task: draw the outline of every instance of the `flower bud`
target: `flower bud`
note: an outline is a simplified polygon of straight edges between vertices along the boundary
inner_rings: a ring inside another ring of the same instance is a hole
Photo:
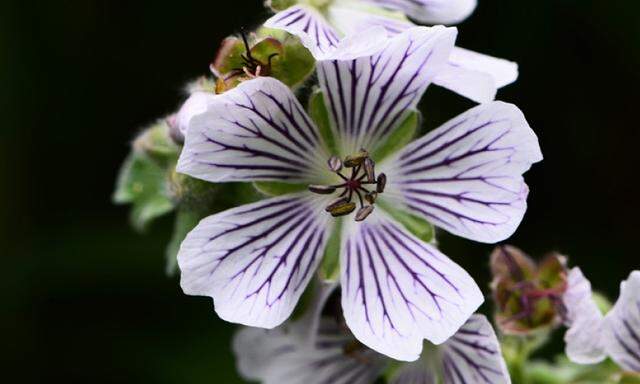
[[[565,257],[556,253],[549,254],[540,263],[536,263],[528,256],[516,247],[506,245],[497,247],[491,255],[491,270],[493,277],[491,286],[496,307],[496,322],[505,334],[526,335],[542,330],[547,330],[558,324],[563,316],[564,310],[562,303],[562,296],[567,288],[567,271]]]

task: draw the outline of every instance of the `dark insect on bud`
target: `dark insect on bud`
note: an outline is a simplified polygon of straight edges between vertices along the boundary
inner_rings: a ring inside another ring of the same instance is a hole
[[[345,167],[350,168],[355,167],[362,164],[368,157],[368,152],[366,151],[361,151],[354,155],[350,155],[345,158],[344,165]]]
[[[339,204],[337,204],[328,212],[334,217],[344,216],[351,213],[355,210],[356,206],[356,204],[352,202],[343,202]]]
[[[382,173],[378,176],[377,180],[376,191],[379,193],[383,193],[385,189],[387,180],[386,174]]]
[[[373,211],[374,210],[374,206],[372,205],[368,205],[370,206],[366,206],[359,209],[356,215],[355,220],[360,222],[361,221],[365,220]]]
[[[314,193],[326,195],[334,193],[336,191],[336,187],[320,185],[309,185],[308,190]]]
[[[374,204],[378,196],[378,193],[375,191],[371,191],[365,195],[365,200],[370,204]]]
[[[336,156],[332,156],[328,161],[328,165],[330,169],[334,172],[338,172],[342,169],[343,165],[341,160],[340,158]]]
[[[375,172],[375,162],[368,157],[364,160],[364,169],[367,176],[367,181],[372,183],[376,181]]]

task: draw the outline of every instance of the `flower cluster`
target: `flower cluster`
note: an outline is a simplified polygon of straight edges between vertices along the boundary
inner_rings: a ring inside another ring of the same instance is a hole
[[[518,106],[495,100],[498,89],[517,80],[517,64],[456,47],[457,28],[444,26],[464,20],[476,7],[474,0],[270,0],[265,4],[275,13],[259,28],[224,39],[207,75],[188,86],[189,97],[176,112],[140,135],[118,181],[115,201],[134,204],[132,216],[139,229],[159,215],[176,210],[176,230],[168,251],[169,273],[179,266],[181,287],[186,294],[212,297],[219,318],[247,326],[236,335],[234,346],[242,376],[267,383],[372,383],[381,377],[391,383],[511,383],[509,351],[502,352],[503,335],[521,337],[566,325],[567,356],[579,363],[598,363],[608,354],[626,370],[640,371],[639,306],[626,287],[614,309],[605,318],[591,299],[590,287],[578,269],[568,271],[565,258],[554,254],[538,264],[512,246],[499,246],[491,257],[498,336],[487,318],[476,312],[485,299],[475,279],[437,248],[435,228],[478,242],[499,243],[514,234],[527,210],[528,187],[522,175],[543,158],[537,138]],[[462,95],[478,105],[421,136],[418,102],[432,83]],[[627,287],[639,282],[640,275],[632,275]],[[594,331],[603,337],[587,337]]]

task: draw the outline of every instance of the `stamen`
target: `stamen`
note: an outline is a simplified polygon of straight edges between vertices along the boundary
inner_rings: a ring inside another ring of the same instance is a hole
[[[346,157],[344,162],[344,166],[350,168],[355,167],[362,164],[368,156],[368,152],[363,150],[360,151],[360,152],[354,155],[351,155]]]
[[[366,206],[359,209],[356,215],[355,220],[359,222],[364,220],[372,213],[374,209],[374,205],[368,205],[370,206]]]
[[[378,177],[377,181],[376,190],[379,193],[383,193],[386,186],[387,178],[385,174],[383,173],[381,173]]]
[[[354,155],[348,156],[342,161],[338,156],[333,156],[327,160],[328,168],[334,173],[341,178],[344,182],[336,185],[309,185],[309,190],[314,193],[326,195],[332,194],[342,188],[337,199],[332,202],[324,209],[334,217],[345,216],[355,211],[356,207],[356,203],[351,201],[356,194],[360,208],[356,212],[355,221],[364,221],[374,210],[374,205],[379,194],[384,192],[386,181],[386,175],[383,173],[376,178],[375,169],[375,163],[369,156],[367,151],[363,149]],[[352,169],[348,177],[341,173],[344,167]],[[375,185],[375,190],[371,191],[364,187],[364,185]]]
[[[375,182],[376,178],[375,177],[375,168],[374,170],[375,165],[374,161],[367,157],[364,161],[364,167],[366,174],[368,182]]]
[[[336,191],[336,187],[332,186],[314,185],[309,185],[308,190],[314,193],[326,195],[334,193]]]
[[[343,164],[340,158],[336,156],[332,156],[328,161],[328,165],[330,169],[334,172],[338,173],[342,170]]]
[[[355,210],[356,206],[356,204],[352,202],[345,202],[338,204],[335,206],[329,211],[333,217],[345,216],[351,213]]]

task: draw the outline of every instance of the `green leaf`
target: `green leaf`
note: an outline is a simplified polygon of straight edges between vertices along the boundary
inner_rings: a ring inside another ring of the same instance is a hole
[[[175,219],[174,227],[172,236],[166,250],[166,273],[170,276],[174,275],[178,270],[177,259],[177,255],[181,244],[187,235],[206,215],[201,211],[194,210],[184,207],[180,207],[177,212]]]
[[[331,123],[322,92],[316,89],[311,96],[309,102],[309,114],[316,124],[318,126],[321,137],[330,154],[340,155],[337,150],[334,133],[331,127]]]
[[[404,147],[413,140],[419,127],[420,121],[420,113],[417,111],[409,111],[404,119],[398,127],[380,144],[372,151],[372,158],[379,163],[384,159]]]
[[[331,234],[325,247],[320,272],[322,278],[327,281],[337,281],[340,273],[340,266],[339,262],[340,258],[341,238],[341,234],[343,225],[343,218],[336,218]]]
[[[303,83],[313,72],[315,68],[315,60],[309,51],[302,45],[298,39],[289,36],[283,40],[283,50],[281,54],[272,59],[271,75],[290,87],[294,87]],[[263,60],[266,62],[267,58]]]
[[[393,207],[382,199],[381,199],[376,202],[378,206],[399,222],[410,232],[420,239],[428,243],[431,243],[435,241],[435,227],[429,222],[421,218],[411,214],[403,210],[397,209]]]
[[[132,204],[131,217],[132,225],[138,230],[143,231],[152,220],[171,211],[175,206],[168,190],[168,172],[152,158],[143,153],[133,152],[127,159],[123,165],[120,172],[113,197],[113,201],[118,204]]]
[[[303,184],[296,184],[277,182],[254,182],[253,184],[256,190],[261,193],[268,196],[279,196],[291,193],[294,193],[302,191],[307,190],[307,186]]]

